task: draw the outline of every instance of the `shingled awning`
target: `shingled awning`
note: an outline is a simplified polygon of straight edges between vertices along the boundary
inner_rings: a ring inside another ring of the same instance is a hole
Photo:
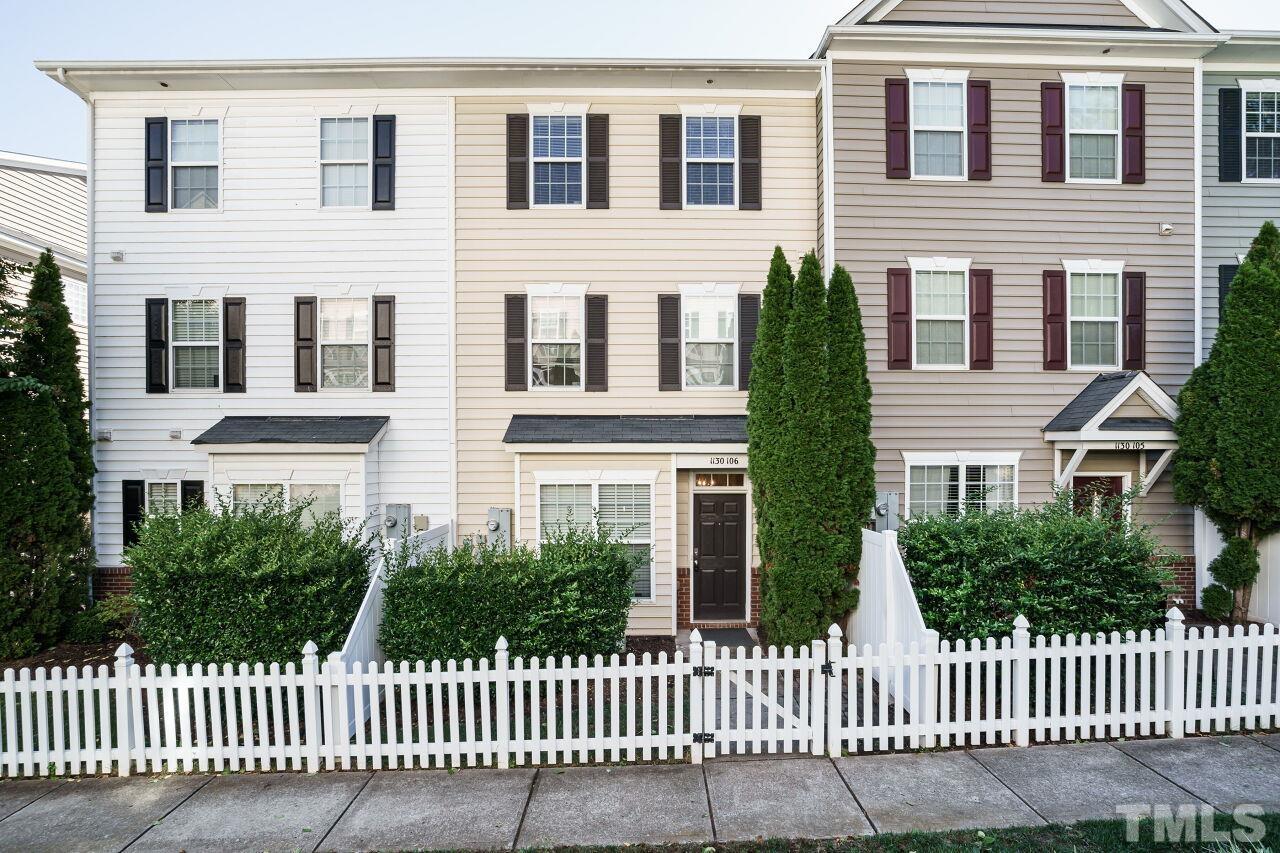
[[[599,415],[513,415],[503,439],[506,444],[650,443],[655,444],[743,444],[747,442],[746,417],[741,415],[686,415],[664,416],[628,415],[603,416]]]
[[[227,416],[191,441],[192,445],[285,444],[369,444],[379,438],[389,422],[389,416]]]

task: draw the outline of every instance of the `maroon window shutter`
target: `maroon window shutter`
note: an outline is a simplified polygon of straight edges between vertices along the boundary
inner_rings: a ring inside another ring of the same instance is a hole
[[[888,178],[903,179],[910,178],[911,171],[910,164],[911,151],[909,114],[910,106],[910,82],[904,78],[890,78],[885,80],[886,154],[886,174]]]
[[[168,300],[164,298],[147,298],[145,304],[145,393],[168,393]]]
[[[246,389],[246,372],[245,351],[246,329],[246,300],[242,297],[229,297],[223,299],[223,393],[244,393]]]
[[[967,94],[968,116],[968,179],[973,180],[992,180],[991,151],[990,81],[972,80],[968,82]]]
[[[295,360],[295,392],[315,392],[318,388],[318,371],[317,367],[318,355],[318,305],[316,296],[295,297],[295,334],[294,338]]]
[[[584,390],[588,392],[603,392],[608,390],[608,295],[587,295],[585,312],[586,320],[585,336],[586,340],[585,379]]]
[[[663,294],[658,296],[659,324],[659,391],[678,391],[682,390],[681,371],[681,301],[679,294]]]
[[[969,276],[970,363],[971,370],[992,370],[994,365],[993,300],[993,271],[988,269],[971,269]]]
[[[762,209],[762,156],[761,117],[757,115],[743,115],[738,118],[739,130],[739,209],[757,211]]]
[[[1124,183],[1140,184],[1145,182],[1145,84],[1124,84],[1122,91],[1122,178]]]
[[[1145,272],[1124,271],[1123,276],[1123,354],[1122,368],[1126,370],[1145,370]]]
[[[380,295],[373,297],[372,372],[372,390],[376,392],[391,392],[395,390],[395,295]]]
[[[586,119],[586,208],[591,209],[608,209],[609,203],[609,114],[587,114]]]
[[[1043,275],[1043,366],[1045,370],[1067,370],[1067,289],[1066,274],[1064,270],[1044,270]]]
[[[507,209],[529,209],[529,146],[530,118],[527,113],[506,115]]]
[[[1057,82],[1042,82],[1041,87],[1042,105],[1042,182],[1065,182],[1066,176],[1065,84]]]
[[[892,268],[887,271],[888,297],[888,370],[910,370],[912,366],[911,270],[906,268]]]
[[[506,294],[505,299],[504,319],[505,331],[505,390],[510,391],[526,391],[528,386],[527,343],[527,295],[522,294]]]
[[[665,114],[659,116],[659,126],[660,210],[681,210],[682,133],[683,123],[681,114]]]

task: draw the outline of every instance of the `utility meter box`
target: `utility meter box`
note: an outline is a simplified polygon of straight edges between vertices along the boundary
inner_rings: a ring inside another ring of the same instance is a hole
[[[874,529],[878,532],[889,530],[897,530],[899,526],[899,492],[877,492],[873,511],[874,523]]]
[[[399,539],[412,535],[411,522],[411,508],[409,504],[386,504],[383,523],[385,539]]]
[[[486,529],[486,535],[487,543],[491,546],[502,544],[510,549],[512,541],[511,532],[511,520],[512,512],[510,508],[503,508],[491,507],[488,511]]]

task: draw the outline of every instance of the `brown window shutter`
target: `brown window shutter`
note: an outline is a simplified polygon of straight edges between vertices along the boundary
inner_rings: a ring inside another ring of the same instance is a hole
[[[504,317],[505,333],[505,391],[525,391],[528,387],[527,349],[528,345],[527,328],[527,296],[523,294],[506,294],[505,299]]]
[[[1218,179],[1220,183],[1241,182],[1243,175],[1243,118],[1242,89],[1235,87],[1218,89],[1218,131],[1219,135],[1218,158]]]
[[[1145,182],[1145,84],[1124,84],[1122,88],[1122,183],[1140,184]]]
[[[889,78],[885,80],[886,158],[886,177],[896,179],[909,179],[911,174],[910,105],[910,82],[904,78]]]
[[[206,507],[204,481],[200,480],[181,480],[180,485],[180,503],[183,511],[202,508]]]
[[[968,82],[967,93],[968,119],[968,176],[970,180],[991,180],[992,176],[991,151],[990,82],[983,80],[972,80]]]
[[[988,269],[971,269],[969,275],[970,370],[992,370],[994,365],[993,294],[993,271]]]
[[[1145,272],[1124,271],[1123,276],[1123,351],[1122,368],[1126,370],[1145,370]]]
[[[658,296],[659,328],[659,391],[678,391],[682,389],[681,372],[681,313],[680,296],[676,294],[663,294]]]
[[[244,393],[246,389],[246,299],[241,297],[223,299],[223,393]]]
[[[585,311],[586,319],[586,362],[585,391],[592,392],[608,391],[608,295],[587,295]]]
[[[295,333],[294,337],[295,363],[295,392],[314,392],[318,390],[318,305],[317,298],[313,296],[295,297]]]
[[[144,173],[144,211],[149,212],[164,212],[168,210],[167,180],[167,117],[154,117],[144,119],[145,152]]]
[[[589,114],[586,118],[586,181],[587,185],[586,198],[586,208],[591,209],[607,209],[609,205],[609,114]]]
[[[887,271],[888,299],[888,370],[910,370],[912,366],[912,304],[911,270],[906,268],[892,268]]]
[[[372,356],[372,390],[376,392],[391,392],[395,390],[395,297],[391,295],[374,295],[372,302],[373,315]]]
[[[126,548],[137,543],[138,539],[137,530],[138,525],[143,521],[145,513],[145,480],[122,480],[122,530],[123,544]]]
[[[372,194],[372,210],[395,210],[396,115],[374,115],[373,119]]]
[[[683,123],[681,114],[665,114],[659,116],[660,209],[669,210],[677,210],[682,208],[681,176],[682,168],[682,131]]]
[[[740,294],[738,298],[738,327],[739,345],[738,386],[739,390],[748,390],[754,344],[756,339],[760,312],[761,298],[759,294]]]
[[[506,115],[507,141],[507,209],[529,209],[529,128],[530,118],[527,113]]]
[[[1043,82],[1041,85],[1042,107],[1042,182],[1066,182],[1065,86],[1059,82]]]
[[[147,298],[145,302],[145,393],[168,393],[168,300],[163,298]]]
[[[762,210],[762,154],[761,117],[757,115],[743,115],[738,118],[739,138],[739,175],[740,179],[739,194],[739,210]]]
[[[1045,370],[1067,370],[1067,284],[1065,270],[1044,270],[1042,299],[1043,311],[1043,366]]]

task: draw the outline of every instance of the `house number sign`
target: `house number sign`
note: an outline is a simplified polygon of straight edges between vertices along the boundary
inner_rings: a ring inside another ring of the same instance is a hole
[[[711,456],[706,459],[709,466],[732,466],[736,467],[741,465],[740,457],[736,456]]]
[[[1135,440],[1133,441],[1118,441],[1114,443],[1114,450],[1141,450],[1145,449],[1145,441],[1139,440]]]

